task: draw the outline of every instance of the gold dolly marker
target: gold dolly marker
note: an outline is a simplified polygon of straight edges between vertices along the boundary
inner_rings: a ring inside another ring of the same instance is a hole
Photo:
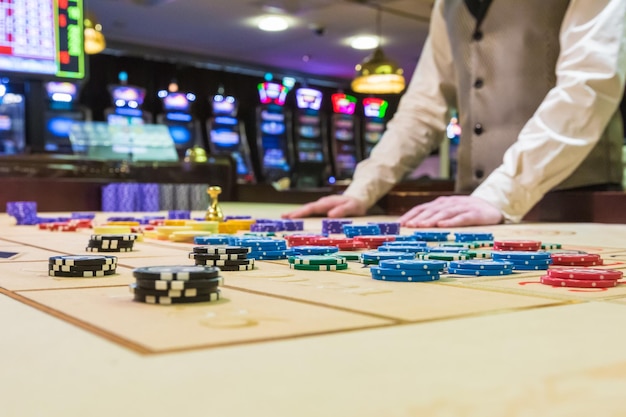
[[[224,216],[222,211],[218,203],[218,197],[222,190],[220,186],[209,186],[207,189],[207,193],[209,196],[209,206],[205,215],[205,220],[210,221],[218,221],[220,222],[224,220]]]

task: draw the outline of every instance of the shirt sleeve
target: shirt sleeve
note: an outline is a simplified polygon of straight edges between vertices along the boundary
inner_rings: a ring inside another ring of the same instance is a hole
[[[560,53],[556,66],[556,84],[548,93],[534,114],[522,129],[515,144],[505,152],[502,164],[471,194],[498,206],[507,221],[518,222],[551,189],[567,178],[582,162],[600,138],[609,121],[617,109],[623,94],[626,68],[626,0],[572,0],[563,20],[560,32]]]
[[[370,208],[399,181],[412,170],[439,145],[443,138],[446,126],[446,117],[449,108],[455,99],[455,89],[453,85],[455,78],[449,41],[442,12],[443,1],[437,0],[432,16],[428,35],[415,71],[410,83],[399,103],[397,111],[387,125],[387,128],[379,143],[374,147],[369,157],[357,165],[352,182],[343,194],[364,202]]]

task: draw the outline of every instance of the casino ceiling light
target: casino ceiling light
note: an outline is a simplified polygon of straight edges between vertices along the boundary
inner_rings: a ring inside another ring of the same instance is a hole
[[[386,57],[380,45],[382,37],[381,34],[381,27],[382,11],[379,5],[377,9],[376,21],[378,41],[378,45],[372,54],[355,67],[357,73],[350,86],[354,92],[368,94],[397,94],[403,91],[405,87],[405,80],[403,74],[403,69],[394,61]]]
[[[353,49],[362,50],[370,50],[375,48],[379,46],[379,40],[378,36],[370,35],[365,35],[361,36],[357,36],[351,40],[350,45]]]
[[[96,54],[102,52],[106,46],[105,38],[102,32],[102,26],[93,13],[87,12],[84,18],[84,49],[87,54]]]
[[[289,23],[286,17],[279,15],[267,15],[260,18],[258,22],[258,28],[264,31],[274,32],[283,31],[289,28]]]

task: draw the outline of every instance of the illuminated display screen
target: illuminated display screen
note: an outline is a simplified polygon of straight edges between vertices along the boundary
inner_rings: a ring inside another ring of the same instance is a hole
[[[139,108],[143,103],[145,96],[145,92],[144,88],[122,85],[117,86],[113,86],[110,88],[111,94],[115,107],[122,108],[122,107]]]
[[[216,129],[210,131],[211,142],[217,146],[223,148],[234,148],[238,147],[240,141],[240,137],[238,132],[232,130],[224,129]]]
[[[237,101],[234,97],[230,96],[224,96],[218,94],[213,97],[212,104],[213,114],[217,116],[218,115],[236,116],[237,112]]]
[[[289,90],[286,86],[275,83],[269,82],[264,82],[257,85],[258,90],[260,102],[263,104],[268,104],[272,103],[281,106],[285,104],[286,97],[289,91]]]
[[[190,102],[187,97],[185,93],[170,93],[163,98],[163,105],[165,110],[169,110],[188,111],[190,107]]]
[[[302,109],[306,109],[319,110],[321,106],[322,100],[323,95],[321,91],[316,90],[309,88],[300,88],[296,90],[296,96],[297,104],[298,108]]]
[[[67,82],[56,82],[48,82],[45,86],[48,97],[51,101],[60,102],[72,102],[76,99],[78,91],[77,87],[75,84]]]
[[[369,97],[364,99],[363,98],[364,113],[365,117],[380,118],[384,118],[388,107],[388,101],[378,98]]]
[[[331,99],[333,107],[333,111],[336,113],[351,115],[355,113],[357,100],[356,97],[350,95],[339,93],[331,95]]]
[[[0,1],[0,70],[22,74],[77,79],[83,79],[86,75],[83,30],[83,0],[24,0],[8,1]]]
[[[168,126],[169,132],[175,144],[180,145],[187,144],[192,138],[192,134],[190,130],[186,127],[182,126]]]

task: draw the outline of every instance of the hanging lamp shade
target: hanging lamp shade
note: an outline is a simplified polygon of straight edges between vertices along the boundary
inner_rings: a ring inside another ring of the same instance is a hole
[[[399,67],[397,63],[387,58],[379,45],[373,53],[362,62],[355,67],[357,73],[351,84],[353,92],[369,94],[394,94],[401,93],[405,87],[405,79],[403,75],[403,69]]]
[[[402,92],[405,87],[405,81],[402,68],[400,68],[396,62],[386,57],[381,48],[382,36],[382,9],[379,4],[376,8],[376,31],[378,39],[378,45],[371,55],[367,57],[364,61],[356,65],[356,75],[351,84],[351,87],[354,92],[368,94],[397,94]]]
[[[96,54],[102,52],[106,46],[105,38],[102,32],[102,26],[93,13],[87,12],[84,18],[84,49],[87,54]]]

